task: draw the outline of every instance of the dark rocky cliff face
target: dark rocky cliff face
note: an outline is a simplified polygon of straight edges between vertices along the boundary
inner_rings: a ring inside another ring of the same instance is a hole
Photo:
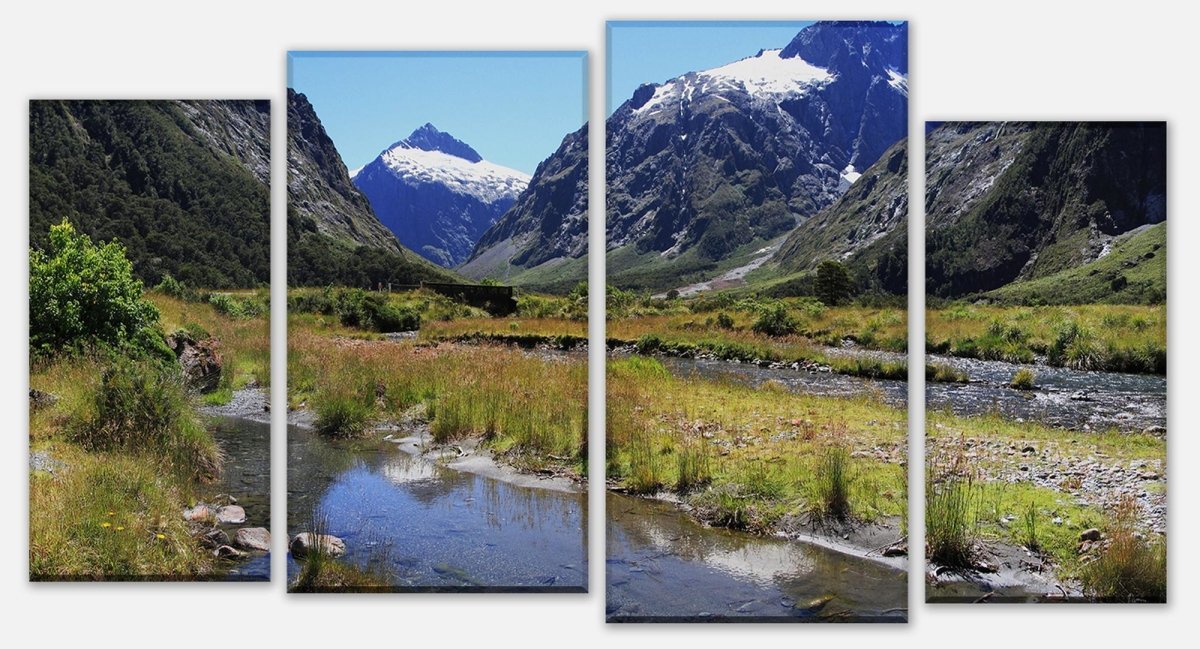
[[[121,241],[137,275],[151,286],[168,274],[193,286],[214,288],[259,286],[270,281],[269,101],[84,101],[35,101],[30,104],[30,242],[35,247],[44,245],[50,226],[66,218],[96,241]]]
[[[839,200],[791,232],[771,261],[786,271],[814,270],[822,261],[833,259],[844,263],[850,268],[860,290],[874,289],[895,294],[906,294],[907,286],[908,149],[907,138],[894,145],[852,185]]]
[[[524,269],[533,268],[556,259],[583,257],[588,251],[588,126],[584,125],[581,129],[566,136],[556,151],[538,166],[527,188],[510,208],[479,240],[467,263],[460,270],[469,276],[484,277],[501,263]]]
[[[1039,278],[1094,261],[1117,236],[1141,226],[1160,222],[1166,219],[1166,131],[1164,123],[951,123],[940,125],[928,133],[926,200],[927,226],[927,291],[938,297],[956,297],[994,289],[1016,281]]]
[[[364,245],[393,252],[401,251],[400,243],[390,231],[379,222],[366,198],[352,183],[345,165],[306,96],[288,88],[288,190],[289,212],[321,234],[356,245]]]
[[[737,64],[673,79],[659,86],[643,86],[609,118],[607,125],[607,247],[611,251],[632,246],[641,255],[657,251],[656,259],[682,257],[718,262],[746,243],[778,237],[835,202],[849,186],[844,174],[863,171],[907,133],[907,27],[885,23],[831,22],[806,27],[781,51],[767,51]],[[782,73],[779,83],[757,83],[758,76]],[[736,65],[755,71],[744,77],[730,70]],[[785,83],[794,69],[798,80]]]

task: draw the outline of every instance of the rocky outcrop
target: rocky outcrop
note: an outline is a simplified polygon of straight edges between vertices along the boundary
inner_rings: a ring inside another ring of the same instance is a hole
[[[367,199],[352,183],[348,171],[335,146],[306,96],[288,88],[288,212],[305,223],[310,223],[320,234],[355,245],[364,245],[396,253],[402,252],[399,241],[376,217]]]
[[[222,369],[222,360],[219,350],[219,342],[214,337],[199,341],[186,331],[181,330],[167,336],[167,344],[176,356],[188,387],[201,393],[211,392],[219,386]]]
[[[54,406],[60,398],[55,394],[32,388],[29,391],[29,403],[31,412]]]
[[[1098,260],[1117,238],[1140,227],[1166,220],[1166,128],[1164,123],[1012,122],[947,122],[933,128],[927,133],[926,196],[926,264],[927,292],[938,297],[953,298],[993,290],[1014,282],[1045,277]]]
[[[310,532],[303,532],[292,538],[289,544],[289,550],[294,558],[301,559],[313,552],[318,550],[331,557],[340,557],[345,553],[346,547],[343,540],[335,536],[324,534],[317,534]]]
[[[873,289],[895,294],[904,294],[907,289],[908,148],[906,139],[894,145],[873,165],[862,174],[838,201],[792,231],[771,260],[785,271],[814,270],[822,261],[835,260],[848,265],[859,291]]]

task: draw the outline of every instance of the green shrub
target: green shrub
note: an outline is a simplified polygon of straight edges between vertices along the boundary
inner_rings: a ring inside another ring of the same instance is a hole
[[[734,328],[734,320],[730,315],[724,312],[720,312],[716,318],[716,326],[721,329],[729,330]]]
[[[1014,389],[1023,390],[1034,390],[1035,373],[1031,370],[1027,368],[1020,368],[1013,376],[1010,382],[1009,386]]]
[[[118,356],[104,370],[83,406],[73,414],[66,428],[70,440],[89,450],[102,451],[116,450],[161,456],[176,469],[198,478],[211,478],[218,474],[220,466],[220,452],[215,442],[192,411],[182,378],[177,368],[150,361],[130,359]]]
[[[60,225],[52,226],[46,250],[31,249],[30,254],[30,347],[35,352],[53,352],[78,343],[95,342],[118,345],[127,341],[141,330],[152,327],[158,322],[158,309],[143,298],[143,282],[134,278],[132,267],[121,244],[114,241],[97,247],[87,235],[78,233],[66,219]]]
[[[798,325],[795,319],[790,313],[786,305],[781,302],[776,302],[764,308],[760,316],[752,325],[752,330],[757,333],[770,336],[786,336],[795,333]]]

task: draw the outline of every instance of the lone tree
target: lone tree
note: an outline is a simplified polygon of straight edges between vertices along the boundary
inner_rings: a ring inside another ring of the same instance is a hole
[[[831,260],[827,260],[818,265],[814,287],[816,295],[821,302],[828,306],[836,306],[848,302],[854,294],[854,284],[844,264]]]
[[[32,351],[53,352],[78,342],[96,342],[118,345],[132,339],[145,329],[155,326],[159,316],[157,308],[143,298],[143,283],[133,276],[132,264],[126,257],[124,247],[115,240],[97,247],[86,234],[78,233],[68,221],[51,226],[46,250],[30,249],[30,343]]]

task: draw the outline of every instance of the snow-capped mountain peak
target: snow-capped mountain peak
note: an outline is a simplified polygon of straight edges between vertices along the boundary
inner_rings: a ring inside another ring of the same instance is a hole
[[[470,254],[479,238],[514,202],[530,183],[529,174],[485,160],[469,145],[427,123],[392,145],[366,166],[352,173],[352,181],[367,198],[379,219],[405,245],[434,262],[449,267],[458,265]]]
[[[472,147],[427,123],[406,138],[397,142],[379,156],[378,160],[396,177],[410,184],[440,184],[453,192],[474,197],[485,203],[494,203],[500,200],[514,200],[528,185],[531,176],[520,171],[484,160]]]
[[[814,65],[798,57],[780,58],[781,49],[761,50],[757,55],[749,57],[715,68],[698,73],[699,78],[721,84],[739,85],[749,93],[759,95],[776,95],[793,93],[809,85],[830,80],[833,76],[828,70]]]
[[[651,113],[677,102],[691,102],[695,96],[719,96],[727,92],[741,92],[752,97],[778,101],[788,97],[802,96],[809,89],[831,81],[835,75],[826,69],[812,64],[798,57],[782,58],[780,49],[769,49],[725,65],[676,77],[655,88],[653,95],[641,106],[634,110],[639,114]]]

